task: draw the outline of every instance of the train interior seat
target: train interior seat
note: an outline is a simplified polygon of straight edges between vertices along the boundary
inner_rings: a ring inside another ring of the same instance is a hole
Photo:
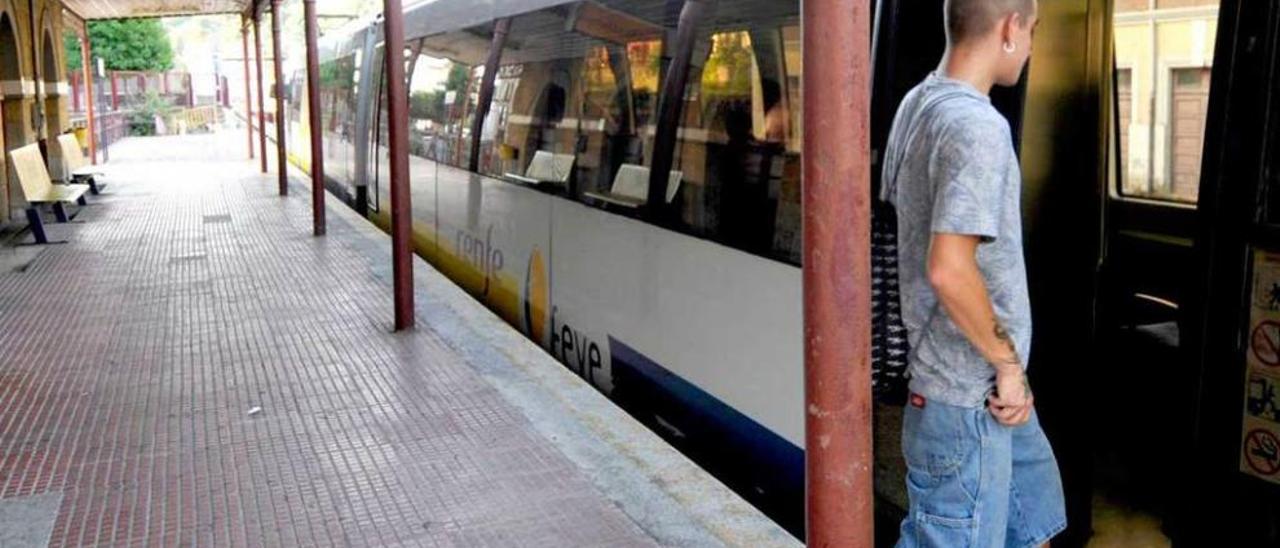
[[[632,164],[622,164],[617,173],[612,184],[611,189],[608,193],[586,192],[587,196],[612,204],[631,208],[635,208],[643,204],[648,195],[650,171],[648,167]],[[666,199],[668,203],[672,203],[679,192],[681,182],[683,178],[683,172],[676,170],[672,170],[669,175],[666,193]]]
[[[572,154],[560,154],[544,150],[537,150],[524,174],[509,173],[503,174],[508,179],[528,184],[549,184],[559,186],[566,186],[573,171],[576,157]]]

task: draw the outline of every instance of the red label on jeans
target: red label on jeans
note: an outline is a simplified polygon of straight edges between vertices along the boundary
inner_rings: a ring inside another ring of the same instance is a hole
[[[911,405],[915,407],[923,409],[926,405],[926,401],[924,397],[918,394],[912,393],[909,400]]]

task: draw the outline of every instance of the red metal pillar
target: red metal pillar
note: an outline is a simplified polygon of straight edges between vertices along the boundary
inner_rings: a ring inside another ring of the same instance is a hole
[[[873,546],[872,457],[872,410],[870,364],[870,181],[869,177],[870,3],[863,0],[803,0],[803,99],[804,103],[803,270],[806,418],[806,525],[808,546],[869,548]]]
[[[274,72],[274,78],[273,87],[276,105],[274,119],[276,134],[277,168],[278,174],[278,194],[285,197],[288,193],[285,124],[284,83],[282,63],[281,26],[279,11],[280,0],[272,0],[270,5],[272,21],[272,52]]]
[[[323,130],[320,103],[320,80],[318,54],[318,29],[315,0],[303,0],[306,52],[307,96],[311,159],[310,166],[312,187],[313,232],[316,237],[326,234],[324,169],[324,158],[322,134]]]
[[[187,92],[187,103],[189,108],[194,108],[195,104],[195,100],[194,83],[191,74],[187,73],[184,79]]]
[[[254,159],[253,134],[253,102],[249,56],[248,36],[249,32],[247,19],[242,15],[241,22],[244,77],[245,96],[247,139],[247,146],[249,159]]]
[[[88,141],[88,151],[91,164],[97,164],[97,125],[95,101],[98,95],[95,91],[91,51],[91,42],[86,24],[85,29],[81,37],[82,69],[86,92],[85,94]]]
[[[266,121],[264,106],[263,76],[262,63],[262,52],[259,15],[255,1],[253,8],[253,30],[256,53],[255,57],[257,85],[258,130],[259,138],[259,148],[261,159],[261,172],[266,173],[268,169],[267,162],[265,125]]]
[[[391,208],[395,327],[397,331],[411,328],[415,325],[413,275],[411,251],[411,218],[410,195],[408,185],[408,114],[407,87],[405,79],[403,13],[400,0],[384,0],[385,68],[388,104],[390,188]]]

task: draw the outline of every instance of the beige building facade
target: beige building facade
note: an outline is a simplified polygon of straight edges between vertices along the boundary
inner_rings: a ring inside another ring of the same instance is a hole
[[[1127,195],[1190,202],[1197,200],[1205,121],[1217,25],[1219,0],[1118,0],[1115,6],[1117,104],[1122,167],[1120,192]]]
[[[70,90],[65,70],[65,54],[63,45],[64,13],[62,3],[57,0],[0,0],[0,118],[4,127],[0,134],[0,150],[6,151],[35,142],[46,142],[69,128],[67,106]],[[1,171],[0,184],[0,224],[11,219],[13,209],[21,206],[20,192],[8,166],[8,157],[6,153],[0,160]]]

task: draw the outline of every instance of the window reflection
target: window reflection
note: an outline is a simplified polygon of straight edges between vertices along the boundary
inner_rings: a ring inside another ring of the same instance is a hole
[[[799,261],[799,142],[797,129],[799,86],[798,27],[762,25],[756,28],[710,33],[706,38],[705,59],[695,59],[695,73],[688,87],[676,166],[684,175],[682,219],[692,231],[747,251],[791,261]],[[788,50],[794,48],[795,66],[789,66]]]
[[[668,46],[663,38],[672,35],[676,21],[659,5],[604,6],[587,2],[575,12],[552,8],[514,17],[496,77],[493,99],[480,136],[480,173],[574,199],[621,214],[641,218],[654,151],[659,97]],[[792,262],[800,260],[800,39],[797,4],[773,8],[758,21],[730,26],[719,20],[706,25],[695,47],[668,179],[668,206],[675,220],[669,227],[755,253]],[[426,89],[416,101],[439,100],[432,90],[452,90],[458,98],[439,108],[441,114],[414,116],[431,123],[417,127],[433,145],[431,154],[442,162],[465,167],[471,116],[480,83],[481,68],[456,66],[455,85]],[[725,19],[735,10],[728,6],[713,18]]]

